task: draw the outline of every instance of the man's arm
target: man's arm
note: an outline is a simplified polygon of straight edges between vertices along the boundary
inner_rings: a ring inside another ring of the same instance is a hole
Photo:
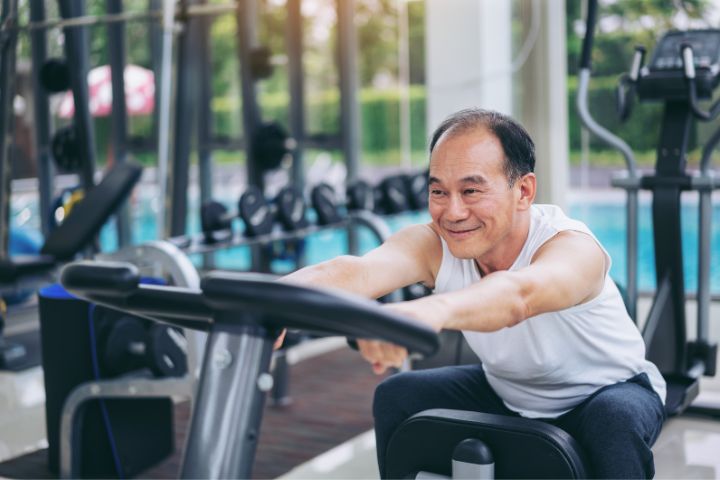
[[[414,225],[401,230],[393,235],[384,243],[361,257],[345,255],[319,264],[309,266],[283,277],[282,281],[314,286],[337,288],[369,298],[378,298],[404,286],[420,282],[432,287],[442,254],[440,240],[428,225]]]
[[[572,231],[564,231],[555,236],[539,249],[530,265],[517,271],[498,271],[485,276],[480,282],[459,291],[439,294],[389,307],[423,321],[438,330],[444,328],[449,329],[483,331],[494,331],[513,326],[530,317],[543,313],[562,310],[589,301],[601,292],[607,269],[605,255],[598,244],[588,234]]]

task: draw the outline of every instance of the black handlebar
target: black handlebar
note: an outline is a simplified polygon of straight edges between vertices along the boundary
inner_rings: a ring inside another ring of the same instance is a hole
[[[209,274],[202,280],[201,291],[176,287],[141,284],[138,270],[132,264],[84,261],[67,265],[61,272],[61,283],[66,289],[86,300],[182,327],[209,330],[213,324],[232,326],[250,322],[272,329],[286,327],[360,338],[377,338],[400,345],[423,355],[430,355],[439,349],[438,335],[430,328],[382,308],[375,302],[342,292],[330,292],[279,282],[273,277],[262,274],[215,272]]]
[[[404,346],[410,350],[425,355],[433,354],[439,347],[438,336],[432,329],[381,307],[377,302],[343,292],[322,290],[279,282],[267,275],[246,273],[213,272],[203,278],[201,288],[208,304],[214,309],[235,312],[248,311],[268,316],[268,323],[282,322],[278,326],[323,332],[357,338],[376,338]]]
[[[596,24],[597,8],[597,0],[588,0],[588,10],[587,14],[585,35],[583,42],[582,51],[580,61],[580,69],[590,69],[591,65],[591,55],[593,46],[595,25]]]

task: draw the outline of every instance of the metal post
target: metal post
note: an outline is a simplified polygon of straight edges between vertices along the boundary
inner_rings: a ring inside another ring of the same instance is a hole
[[[358,99],[359,86],[357,64],[357,34],[354,21],[355,0],[336,0],[338,27],[338,42],[339,58],[341,132],[343,151],[347,169],[347,183],[351,182],[357,179],[359,167],[360,143],[360,115]],[[358,232],[351,227],[348,231],[348,252],[357,253],[359,249]]]
[[[175,127],[174,150],[171,167],[168,172],[170,189],[168,197],[170,209],[170,236],[184,235],[186,231],[187,215],[187,193],[189,181],[189,171],[193,123],[195,119],[198,100],[198,77],[201,66],[200,59],[202,52],[199,47],[199,33],[196,18],[190,17],[186,22],[178,46],[177,69],[177,91],[175,105]],[[188,1],[189,4],[197,3],[197,0]]]
[[[83,160],[80,175],[82,185],[88,192],[94,185],[94,177],[95,169],[94,126],[89,109],[89,92],[87,78],[89,67],[89,43],[87,27],[67,27],[63,29],[65,40],[65,50],[74,102],[75,112],[73,121],[78,141],[79,154]],[[61,16],[65,19],[81,16],[85,14],[85,0],[80,0],[58,2]]]
[[[13,146],[14,124],[14,111],[13,107],[15,92],[15,78],[17,35],[16,30],[9,29],[1,33],[0,42],[0,258],[7,258],[8,252],[8,241],[10,225],[11,167],[11,154]],[[3,0],[0,20],[3,25],[9,25],[17,21],[17,0]]]
[[[125,26],[123,22],[108,23],[108,43],[112,82],[112,153],[114,162],[125,163],[127,155],[127,115],[125,97],[124,75],[125,65]],[[121,249],[131,244],[131,238],[130,214],[128,204],[123,204],[117,212],[117,226],[118,244]],[[117,14],[122,13],[122,0],[107,0],[106,6],[108,14]]]
[[[252,50],[257,46],[257,39],[256,26],[258,15],[258,9],[257,0],[239,0],[236,14],[239,63],[241,88],[244,148],[245,146],[248,184],[258,186],[264,193],[264,173],[262,168],[256,164],[252,140],[262,120],[257,98],[255,79],[250,67]],[[254,271],[266,272],[270,270],[270,261],[258,246],[254,245],[251,247],[252,267]]]
[[[286,42],[287,46],[290,104],[289,108],[290,114],[289,122],[290,128],[290,134],[298,143],[293,155],[292,178],[292,184],[302,192],[305,186],[303,152],[305,132],[304,111],[304,86],[303,63],[303,38],[301,0],[287,0],[287,29]]]
[[[48,96],[44,88],[40,83],[40,69],[46,60],[47,56],[47,32],[41,29],[31,31],[32,71],[32,85],[34,96],[34,117],[35,133],[34,138],[37,156],[39,204],[40,208],[41,229],[43,236],[47,237],[50,229],[51,211],[51,201],[54,190],[54,180],[55,170],[50,151],[50,132],[52,128]],[[43,1],[29,2],[31,22],[41,22],[45,20],[45,6]]]
[[[202,17],[198,20],[198,51],[201,57],[199,88],[198,135],[199,169],[200,201],[203,203],[213,198],[212,181],[213,170],[212,157],[212,113],[211,109],[212,93],[211,69],[212,65],[212,51],[209,40],[212,18]]]
[[[161,50],[160,82],[156,82],[156,91],[159,91],[157,137],[158,145],[157,182],[159,189],[160,206],[157,217],[158,227],[158,238],[164,238],[170,236],[169,222],[165,222],[169,206],[167,191],[168,179],[168,165],[170,156],[172,121],[172,106],[171,102],[173,86],[173,53],[175,0],[163,0],[162,7],[163,12]]]
[[[273,338],[269,336],[259,327],[234,327],[240,331],[229,333],[222,331],[216,325],[208,340],[200,383],[197,389],[197,395],[180,478],[250,478],[253,461],[258,440],[265,395],[272,386],[272,378],[268,373],[272,351]]]
[[[240,0],[238,4],[237,17],[237,31],[242,103],[242,113],[244,132],[244,139],[248,177],[249,184],[257,186],[264,191],[264,182],[262,169],[254,161],[254,155],[251,140],[262,120],[258,103],[255,81],[251,68],[251,52],[257,45],[256,25],[258,14],[256,0]]]

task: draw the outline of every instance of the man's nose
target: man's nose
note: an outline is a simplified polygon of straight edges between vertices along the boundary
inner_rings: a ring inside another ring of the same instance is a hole
[[[467,218],[468,214],[468,209],[463,200],[459,195],[450,195],[448,204],[445,213],[445,219],[454,222],[463,220]]]

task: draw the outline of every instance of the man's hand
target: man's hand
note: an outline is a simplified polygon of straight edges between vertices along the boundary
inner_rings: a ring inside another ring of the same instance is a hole
[[[385,373],[387,369],[393,367],[400,368],[408,353],[405,348],[387,342],[375,340],[367,340],[357,339],[358,349],[365,360],[369,362],[372,366],[373,372],[378,375]]]
[[[364,359],[371,363],[373,372],[377,374],[383,374],[390,367],[400,368],[409,354],[405,348],[383,341],[358,339],[357,342],[359,350]],[[403,316],[410,318],[426,325],[438,332],[442,329],[444,318],[438,311],[435,304],[429,296],[418,300],[383,305],[383,307]]]
[[[277,350],[281,348],[283,344],[287,331],[287,329],[283,329],[282,331],[275,341],[273,346],[273,350]]]

